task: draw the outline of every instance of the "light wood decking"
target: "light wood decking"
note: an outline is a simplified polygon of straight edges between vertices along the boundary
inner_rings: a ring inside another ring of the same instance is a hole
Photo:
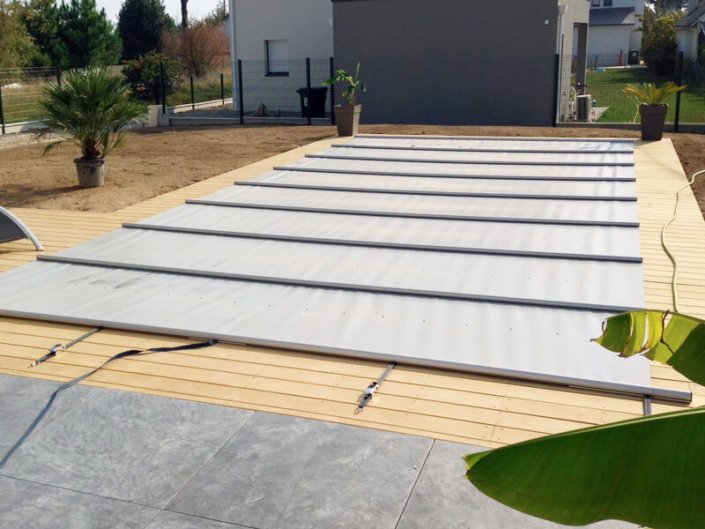
[[[93,376],[87,384],[352,424],[492,447],[567,430],[640,416],[643,410],[641,400],[516,381],[404,366],[395,368],[364,414],[352,414],[364,387],[380,375],[386,364],[280,350],[222,344],[199,351],[148,355],[117,362]],[[186,343],[180,339],[105,329],[38,368],[28,369],[28,364],[57,342],[65,343],[86,331],[85,327],[0,317],[0,373],[57,380],[73,378],[121,350]],[[137,221],[181,204],[185,198],[199,197],[253,176],[329,147],[332,141],[327,139],[109,214],[23,209],[13,210],[34,230],[49,252],[59,251],[118,228],[122,222]],[[636,146],[636,162],[647,306],[662,309],[671,306],[670,284],[671,266],[659,242],[661,226],[672,214],[676,191],[687,182],[670,140]],[[705,223],[691,191],[685,192],[678,221],[671,227],[669,239],[680,262],[679,282],[682,311],[705,318],[705,278],[699,268],[705,254]],[[705,389],[690,383],[670,368],[653,365],[653,382],[655,386],[693,390],[695,405],[705,404]],[[37,254],[27,240],[0,245],[0,272],[34,260]],[[656,402],[654,412],[672,411],[675,407]]]

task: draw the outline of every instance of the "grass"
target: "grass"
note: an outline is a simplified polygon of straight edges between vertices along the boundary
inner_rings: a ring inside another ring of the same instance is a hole
[[[609,107],[597,121],[605,123],[609,122],[626,123],[633,121],[637,112],[636,104],[621,92],[627,84],[650,82],[660,84],[667,82],[671,78],[652,75],[645,67],[639,69],[623,69],[589,70],[587,76],[587,91],[597,102],[596,107]],[[690,86],[682,93],[681,104],[681,123],[705,123],[705,91],[702,86]],[[667,122],[673,122],[675,117],[675,109],[676,97],[672,96],[664,100],[669,106],[667,117]]]

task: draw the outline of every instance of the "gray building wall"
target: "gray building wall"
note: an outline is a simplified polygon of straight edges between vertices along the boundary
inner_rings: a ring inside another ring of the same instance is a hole
[[[558,15],[557,0],[509,0],[482,2],[463,0],[334,0],[334,54],[337,67],[353,70],[358,60],[361,64],[361,77],[367,85],[367,92],[359,98],[364,105],[362,123],[396,123],[551,126],[554,113],[554,76]]]

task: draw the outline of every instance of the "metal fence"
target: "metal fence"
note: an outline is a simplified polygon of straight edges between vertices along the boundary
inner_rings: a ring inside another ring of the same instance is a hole
[[[0,126],[4,135],[7,125],[26,122],[41,119],[42,113],[39,103],[45,86],[53,82],[60,82],[61,76],[61,70],[57,67],[43,67],[39,68],[5,69],[0,69]]]
[[[562,123],[576,122],[606,124],[612,123],[625,124],[638,122],[638,104],[622,92],[628,84],[653,83],[659,85],[669,81],[686,85],[686,90],[680,94],[671,96],[664,101],[668,106],[667,123],[673,125],[677,129],[682,124],[705,124],[705,67],[684,59],[682,55],[676,56],[664,70],[660,72],[643,64],[628,64],[628,58],[620,55],[610,55],[590,56],[585,63],[584,84],[580,74],[582,62],[575,58],[566,58],[560,62],[560,99],[558,107],[558,121]]]
[[[243,121],[247,117],[304,118],[309,122],[315,118],[332,119],[334,96],[332,88],[325,87],[322,83],[333,75],[333,59],[308,59],[290,60],[282,64],[273,65],[264,61],[238,60],[237,78],[238,82],[236,107]]]
[[[166,106],[191,105],[195,108],[195,105],[206,102],[221,102],[224,106],[227,100],[233,97],[233,80],[231,68],[227,68],[220,71],[212,71],[198,77],[192,75],[186,76],[182,76],[176,90],[167,96]]]

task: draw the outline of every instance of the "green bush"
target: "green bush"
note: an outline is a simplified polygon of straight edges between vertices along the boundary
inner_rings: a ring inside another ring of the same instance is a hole
[[[164,80],[166,95],[168,96],[178,89],[181,82],[181,69],[179,63],[167,56],[156,52],[152,52],[132,61],[128,61],[123,69],[123,76],[129,84],[134,98],[146,101],[154,101],[156,105],[161,103],[160,63],[164,64]]]

